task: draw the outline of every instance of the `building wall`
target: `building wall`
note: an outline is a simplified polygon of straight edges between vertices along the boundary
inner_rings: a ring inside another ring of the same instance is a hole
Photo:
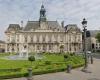
[[[91,37],[91,49],[96,52],[99,51],[100,51],[100,44],[95,37]],[[93,46],[94,44],[94,48]]]
[[[0,52],[5,52],[5,43],[0,43]]]
[[[70,31],[68,32],[57,31],[47,30],[37,30],[35,31],[23,32],[15,33],[17,32],[6,33],[6,52],[21,52],[24,48],[25,47],[27,48],[28,52],[60,52],[61,50],[60,46],[64,45],[62,46],[64,47],[63,50],[65,52],[78,52],[82,51],[82,33],[80,32],[75,31],[78,33],[71,33]]]

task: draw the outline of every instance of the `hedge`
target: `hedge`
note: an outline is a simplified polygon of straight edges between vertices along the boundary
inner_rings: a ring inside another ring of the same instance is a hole
[[[68,68],[67,67],[63,67],[63,68],[49,69],[37,71],[33,71],[33,75],[39,75],[43,74],[52,73],[64,71]],[[26,73],[20,73],[9,75],[0,76],[0,79],[9,79],[14,78],[25,77],[29,76],[28,75],[27,71]],[[72,66],[72,68],[77,68],[83,66],[85,64],[79,64]]]
[[[13,69],[0,69],[0,72],[14,72],[21,71],[21,68],[17,68]]]

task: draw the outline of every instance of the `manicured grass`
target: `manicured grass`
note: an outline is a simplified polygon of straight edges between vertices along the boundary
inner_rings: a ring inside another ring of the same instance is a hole
[[[41,60],[37,60],[33,62],[32,65],[31,64],[31,62],[30,62],[26,60],[8,60],[0,59],[0,71],[1,69],[0,73],[1,79],[3,75],[5,78],[6,78],[10,76],[10,78],[13,77],[19,77],[26,76],[28,72],[27,69],[31,66],[32,66],[33,70],[33,74],[40,74],[52,72],[62,71],[66,69],[67,64],[71,64],[73,68],[81,66],[84,64],[84,59],[80,56],[74,55],[72,56],[68,55],[68,57],[65,61],[64,56],[65,55],[58,54],[60,55],[54,54],[44,54],[44,58]],[[1,53],[0,57],[6,56],[7,55],[2,55]],[[9,69],[4,71],[3,70],[3,69]],[[9,70],[10,68],[11,70],[11,71]],[[19,69],[18,71],[16,70]],[[15,70],[17,71],[12,71]]]

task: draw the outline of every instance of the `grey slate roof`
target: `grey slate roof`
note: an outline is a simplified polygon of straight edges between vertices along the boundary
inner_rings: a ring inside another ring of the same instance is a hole
[[[54,28],[61,28],[61,27],[58,23],[57,21],[48,21],[47,23],[49,27]]]
[[[22,30],[27,31],[28,31],[32,29],[36,29],[40,27],[40,25],[39,21],[28,21],[24,29]],[[62,28],[57,21],[46,21],[46,23],[50,29],[60,29],[61,31]]]
[[[19,29],[20,28],[19,24],[9,24],[8,30],[10,28],[16,29]]]
[[[81,31],[76,24],[69,24],[65,26],[65,30],[67,31],[71,29],[71,28],[76,29],[80,31]]]
[[[27,31],[28,31],[32,29],[37,29],[39,26],[39,21],[28,21],[24,29],[22,30]]]
[[[48,21],[47,23],[49,28],[54,29],[59,29],[61,31],[65,30],[64,29],[63,27],[62,29],[62,25],[61,27],[57,21]]]
[[[17,31],[21,29],[19,24],[9,24],[9,26],[7,30],[5,31],[8,32],[12,30]]]
[[[0,40],[0,43],[5,43],[5,41]]]

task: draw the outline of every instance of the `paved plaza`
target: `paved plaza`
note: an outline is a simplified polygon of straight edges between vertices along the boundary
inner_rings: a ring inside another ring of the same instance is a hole
[[[91,72],[87,73],[80,71],[83,69],[81,68],[74,69],[70,72],[72,73],[66,73],[66,70],[65,72],[61,72],[46,74],[40,75],[36,75],[32,78],[35,78],[32,80],[100,80],[100,59],[98,58],[94,58],[94,64],[89,64],[89,68],[87,69]],[[25,78],[16,78],[14,79],[7,79],[10,80],[28,80]]]

